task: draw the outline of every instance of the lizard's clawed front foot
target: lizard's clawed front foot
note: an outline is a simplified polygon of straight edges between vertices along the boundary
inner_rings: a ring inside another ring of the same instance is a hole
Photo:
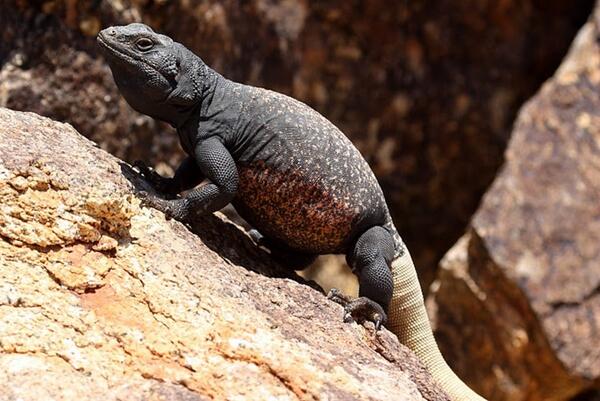
[[[344,294],[340,291],[336,289],[332,289],[327,296],[327,298],[343,306],[344,308],[344,321],[349,322],[356,321],[360,323],[367,321],[370,321],[374,323],[376,330],[379,330],[387,321],[387,316],[383,308],[377,303],[366,297],[353,298]]]
[[[183,200],[172,200],[164,199],[152,194],[145,191],[141,191],[137,193],[137,194],[141,201],[142,206],[151,207],[160,211],[164,213],[167,219],[175,218],[179,220],[183,217],[179,215],[177,206],[177,202]]]

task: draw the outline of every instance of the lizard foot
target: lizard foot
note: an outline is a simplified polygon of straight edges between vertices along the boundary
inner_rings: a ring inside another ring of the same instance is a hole
[[[387,321],[387,315],[381,306],[377,303],[366,297],[353,298],[342,293],[336,289],[332,289],[327,296],[327,298],[343,306],[344,308],[344,322],[349,322],[356,321],[360,323],[367,321],[370,321],[374,323],[376,330],[379,330]]]
[[[137,194],[141,201],[142,206],[149,207],[156,209],[164,213],[167,219],[176,218],[174,219],[180,220],[182,217],[178,211],[181,209],[177,203],[183,201],[183,199],[172,200],[166,199],[161,198],[155,195],[149,193],[145,191],[141,191],[137,193]]]
[[[170,183],[171,185],[171,179],[160,175],[153,169],[149,167],[141,160],[138,160],[133,163],[133,167],[137,169],[141,177],[147,182],[156,190],[164,194],[170,194],[171,192]]]

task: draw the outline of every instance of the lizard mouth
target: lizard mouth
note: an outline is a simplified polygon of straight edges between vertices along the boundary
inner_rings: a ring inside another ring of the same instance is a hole
[[[105,50],[105,53],[112,57],[117,58],[125,59],[128,63],[133,63],[137,61],[147,64],[143,59],[133,56],[127,53],[120,49],[115,45],[105,38],[103,32],[100,32],[97,37],[97,41],[102,49]]]

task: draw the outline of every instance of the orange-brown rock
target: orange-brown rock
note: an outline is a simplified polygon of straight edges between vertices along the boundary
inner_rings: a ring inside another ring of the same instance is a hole
[[[385,191],[395,220],[411,251],[425,283],[430,281],[438,260],[460,235],[502,161],[502,155],[517,109],[556,68],[573,36],[590,12],[592,0],[528,0],[344,1],[267,0],[233,1],[210,0],[180,1],[114,0],[92,1],[61,0],[5,0],[0,3],[0,105],[36,112],[71,124],[112,153],[129,161],[141,159],[172,169],[181,156],[176,137],[164,126],[133,112],[124,104],[95,48],[93,36],[101,27],[141,20],[179,40],[202,56],[208,63],[232,79],[285,92],[310,104],[342,128],[366,155]]]
[[[466,234],[445,257],[429,303],[437,321],[437,333],[441,347],[459,374],[468,379],[476,389],[493,400],[559,401],[600,387],[600,44],[600,5],[591,20],[581,29],[568,55],[555,75],[521,111],[511,138],[504,167],[485,197]]]
[[[208,216],[193,227],[198,236],[176,221],[166,221],[158,211],[141,207],[133,192],[134,186],[143,187],[126,164],[96,147],[70,126],[35,115],[0,108],[0,400],[76,399],[81,400],[321,400],[447,400],[411,352],[400,345],[391,333],[342,322],[342,308],[328,301],[321,293],[293,280],[235,226],[218,216]]]

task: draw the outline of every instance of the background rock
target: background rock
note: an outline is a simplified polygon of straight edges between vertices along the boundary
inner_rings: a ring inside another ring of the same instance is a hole
[[[0,105],[34,111],[71,124],[112,153],[129,161],[141,158],[160,165],[164,172],[175,166],[181,155],[174,135],[163,134],[168,128],[130,110],[116,92],[108,70],[96,51],[92,36],[105,25],[143,20],[196,50],[209,64],[233,79],[282,91],[309,103],[341,127],[365,154],[381,182],[396,221],[420,268],[424,284],[430,281],[438,259],[459,236],[499,166],[515,112],[521,104],[555,68],[575,33],[590,11],[592,1],[529,0],[409,1],[392,2],[379,0],[365,2],[285,0],[219,1],[214,0],[178,1],[113,0],[91,1],[59,0],[45,1],[3,0],[0,7]]]
[[[563,400],[587,391],[578,400],[597,399],[600,386],[600,98],[600,26],[600,7],[593,17],[580,32],[569,54],[556,74],[520,112],[506,155],[506,162],[473,219],[468,232],[445,257],[429,303],[437,319],[437,334],[441,347],[460,375],[464,375],[481,393],[494,400]]]
[[[31,114],[0,109],[0,400],[76,399],[81,400],[146,400],[163,399],[188,401],[248,399],[257,400],[447,400],[412,353],[398,343],[391,333],[342,322],[342,307],[326,300],[321,293],[282,276],[291,276],[276,265],[237,228],[218,217],[208,216],[193,227],[198,237],[177,221],[166,221],[159,212],[141,207],[132,192],[134,184],[140,186],[128,166],[96,147],[68,126]]]

